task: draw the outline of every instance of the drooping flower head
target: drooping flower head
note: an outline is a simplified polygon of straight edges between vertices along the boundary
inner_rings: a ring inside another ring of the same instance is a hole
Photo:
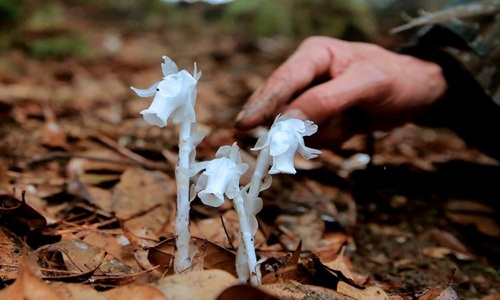
[[[272,158],[272,167],[268,173],[273,174],[282,173],[295,174],[296,172],[294,165],[294,157],[297,151],[306,159],[311,159],[316,157],[322,152],[305,146],[303,137],[312,135],[316,132],[318,127],[311,121],[304,121],[286,116],[278,116],[275,120],[268,133],[258,140],[256,146],[251,150],[261,150],[267,147]]]
[[[240,177],[248,168],[247,164],[242,163],[241,156],[239,152],[239,148],[235,143],[231,146],[224,146],[220,147],[216,154],[216,158],[207,163],[205,171],[200,176],[195,187],[195,191],[199,191],[198,195],[203,203],[210,206],[217,207],[224,203],[224,195],[229,199],[234,199],[240,189],[239,185]]]
[[[163,56],[164,62],[161,64],[162,72],[164,76],[162,80],[145,89],[139,89],[131,87],[140,97],[146,97],[155,96],[149,108],[140,112],[143,116],[145,121],[151,125],[162,127],[166,126],[168,118],[175,124],[179,124],[185,121],[196,122],[194,107],[196,100],[196,84],[201,76],[201,72],[197,72],[196,63],[194,66],[193,76],[186,70],[179,71],[177,66],[168,56]]]

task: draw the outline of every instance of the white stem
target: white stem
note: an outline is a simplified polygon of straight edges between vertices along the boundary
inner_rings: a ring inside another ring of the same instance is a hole
[[[189,199],[190,183],[190,179],[186,171],[190,169],[190,162],[189,158],[193,147],[188,140],[191,135],[192,122],[183,122],[180,124],[179,141],[179,158],[176,170],[177,194],[177,212],[175,222],[176,245],[177,251],[175,255],[174,266],[175,273],[179,273],[185,271],[191,268],[191,258],[189,249],[190,243],[189,217],[190,205]]]
[[[254,231],[250,228],[249,219],[245,207],[253,207],[253,205],[244,205],[244,199],[240,192],[237,197],[233,200],[235,208],[239,216],[240,226],[240,245],[244,247],[245,251],[238,251],[237,256],[245,255],[247,259],[237,258],[237,262],[246,261],[248,265],[250,278],[250,283],[255,286],[260,285],[261,283],[260,272],[256,272],[257,264],[254,241]],[[253,202],[258,198],[262,181],[268,170],[270,157],[268,148],[263,148],[259,154],[251,180],[247,200]]]
[[[246,254],[250,277],[250,281],[251,285],[256,286],[262,285],[261,284],[259,276],[260,272],[256,272],[257,261],[255,251],[254,243],[254,239],[248,220],[249,220],[246,212],[244,203],[244,199],[239,192],[238,195],[234,198],[233,203],[239,217],[240,227],[240,243],[242,240],[243,244],[240,247],[244,246],[246,251],[239,251],[238,253],[242,252]]]
[[[250,201],[255,201],[253,200],[257,198],[260,191],[260,187],[262,180],[265,176],[268,171],[269,165],[270,156],[268,147],[261,150],[258,156],[255,167],[254,172],[252,175],[249,190],[249,197]]]

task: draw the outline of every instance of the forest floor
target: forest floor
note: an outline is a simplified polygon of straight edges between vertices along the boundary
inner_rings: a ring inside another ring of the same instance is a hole
[[[203,74],[199,83],[196,110],[199,127],[207,133],[197,150],[197,160],[211,160],[219,147],[237,142],[247,163],[254,164],[256,132],[240,132],[233,128],[233,120],[246,99],[293,50],[299,41],[283,39],[253,44],[245,37],[208,27],[201,31],[179,28],[141,28],[135,25],[95,21],[86,14],[76,11],[69,28],[85,34],[97,56],[37,61],[19,49],[5,51],[0,58],[0,238],[0,298],[34,294],[72,299],[94,292],[104,299],[135,295],[135,300],[162,296],[150,284],[172,276],[168,274],[175,209],[175,186],[174,169],[177,156],[177,134],[175,126],[150,127],[138,112],[148,107],[151,100],[137,97],[128,87],[146,88],[161,79],[161,55],[169,55],[181,68],[192,72],[194,61]],[[364,293],[362,287],[378,287],[392,299],[451,299],[455,291],[461,299],[500,299],[499,162],[468,146],[454,133],[444,129],[430,129],[409,124],[388,132],[353,137],[338,151],[327,150],[314,161],[297,160],[298,175],[276,175],[270,188],[261,194],[265,206],[259,215],[260,229],[256,238],[258,257],[267,258],[263,265],[265,292],[286,299],[377,299]],[[218,209],[206,208],[197,198],[192,205],[191,228],[202,254],[201,268],[225,270],[234,276],[234,253],[230,248],[238,244],[238,222],[229,202]],[[360,164],[357,153],[371,154],[370,165]],[[196,290],[197,281],[187,276],[182,286]],[[244,292],[265,299],[255,289]],[[43,32],[27,32],[32,35],[48,34]]]

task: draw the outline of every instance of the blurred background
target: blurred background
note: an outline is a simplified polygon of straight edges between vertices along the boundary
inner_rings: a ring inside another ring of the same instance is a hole
[[[70,57],[97,57],[119,51],[126,38],[142,32],[155,33],[159,39],[169,42],[168,38],[173,35],[184,34],[187,40],[194,42],[197,36],[214,34],[213,30],[217,30],[218,35],[228,34],[239,37],[239,42],[269,50],[279,44],[302,39],[310,35],[327,35],[352,40],[370,41],[390,47],[398,39],[387,35],[387,29],[405,22],[405,17],[416,17],[423,11],[432,11],[442,6],[445,1],[379,0],[354,0],[350,1],[328,0],[277,0],[273,1],[259,0],[252,1],[240,0],[185,1],[167,0],[133,0],[115,1],[111,0],[67,1],[0,0],[0,46],[3,51],[15,48],[36,59],[64,59]],[[206,2],[219,3],[223,4],[211,4]]]
[[[0,115],[9,117],[0,129],[4,139],[0,144],[6,162],[28,157],[37,150],[36,139],[30,140],[26,132],[36,136],[36,121],[47,120],[47,110],[56,117],[69,135],[77,136],[87,130],[103,130],[134,151],[150,151],[153,146],[157,151],[166,146],[160,142],[168,132],[144,127],[138,112],[146,107],[147,101],[139,98],[128,89],[131,84],[142,89],[159,80],[161,56],[168,55],[183,69],[192,70],[193,62],[197,62],[204,75],[199,85],[198,120],[210,130],[216,128],[231,128],[235,116],[247,98],[283,60],[287,58],[304,38],[311,35],[326,35],[343,39],[372,42],[390,48],[407,39],[410,32],[392,36],[387,33],[390,28],[404,23],[410,17],[417,17],[423,12],[436,10],[443,1],[375,0],[354,0],[350,1],[330,0],[254,0],[214,1],[223,3],[213,4],[204,1],[126,0],[121,1],[103,0],[0,0]],[[129,132],[144,131],[139,139]],[[17,146],[23,142],[29,145],[22,149]]]
[[[196,150],[198,160],[211,159],[218,148],[237,141],[247,159],[255,154],[247,150],[255,145],[255,134],[236,132],[233,126],[234,119],[247,98],[296,48],[303,39],[311,35],[326,35],[343,39],[376,43],[388,49],[408,40],[413,31],[390,36],[388,30],[424,13],[434,11],[444,4],[443,0],[236,0],[215,4],[199,1],[121,0],[0,0],[0,191],[9,194],[14,186],[18,191],[27,190],[27,203],[39,203],[40,210],[56,209],[58,218],[65,219],[71,211],[93,213],[94,200],[109,199],[125,168],[131,165],[170,172],[175,164],[177,149],[176,127],[169,125],[163,128],[149,126],[138,113],[149,106],[151,100],[138,97],[129,87],[145,88],[160,80],[162,55],[168,55],[180,68],[192,72],[194,61],[203,74],[198,84],[197,116],[199,128],[208,134]],[[500,275],[499,267],[490,267],[483,258],[472,261],[442,252],[423,253],[424,246],[435,246],[438,240],[432,230],[438,228],[456,236],[476,248],[478,256],[498,261],[500,228],[497,224],[498,216],[490,207],[478,207],[476,201],[498,204],[498,162],[469,147],[452,132],[408,125],[390,132],[373,135],[371,145],[366,137],[355,137],[344,145],[343,152],[324,152],[317,161],[301,161],[299,175],[273,177],[273,186],[264,197],[267,206],[260,215],[269,225],[284,211],[299,215],[306,211],[317,221],[325,221],[324,234],[336,233],[347,239],[355,238],[357,247],[353,255],[354,268],[401,291],[417,291],[445,281],[451,266],[458,265],[461,272],[453,278],[470,299],[498,287]],[[373,152],[371,166],[356,173],[355,154]],[[217,214],[198,203],[193,209],[197,221]],[[71,189],[74,182],[87,189]],[[114,163],[99,164],[104,158]],[[310,237],[310,228],[303,230]],[[129,164],[117,164],[125,159]]]

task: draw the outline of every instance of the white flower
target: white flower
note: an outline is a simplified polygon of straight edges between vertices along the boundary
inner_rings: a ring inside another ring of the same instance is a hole
[[[229,199],[233,199],[240,191],[239,183],[241,175],[248,169],[248,165],[243,163],[239,152],[239,148],[235,143],[231,146],[226,146],[220,147],[216,154],[216,158],[207,163],[205,171],[200,175],[194,191],[199,191],[198,195],[203,203],[210,206],[217,207],[224,203],[224,194]]]
[[[174,124],[179,124],[185,121],[196,122],[194,107],[196,100],[196,86],[197,82],[201,76],[201,72],[197,72],[196,63],[194,66],[194,72],[192,76],[189,72],[185,70],[178,71],[177,65],[167,56],[163,56],[164,61],[161,65],[163,75],[163,79],[146,89],[139,89],[131,87],[140,97],[146,97],[155,96],[149,108],[141,112],[146,122],[152,125],[163,127],[167,125],[167,120],[171,119]]]
[[[278,116],[267,134],[258,140],[256,146],[253,150],[261,150],[267,147],[269,148],[269,153],[272,158],[272,167],[268,173],[273,174],[282,173],[295,174],[296,172],[294,165],[294,156],[297,151],[306,159],[314,158],[322,152],[305,146],[303,137],[312,135],[316,132],[318,127],[311,121],[304,121],[286,116]]]

